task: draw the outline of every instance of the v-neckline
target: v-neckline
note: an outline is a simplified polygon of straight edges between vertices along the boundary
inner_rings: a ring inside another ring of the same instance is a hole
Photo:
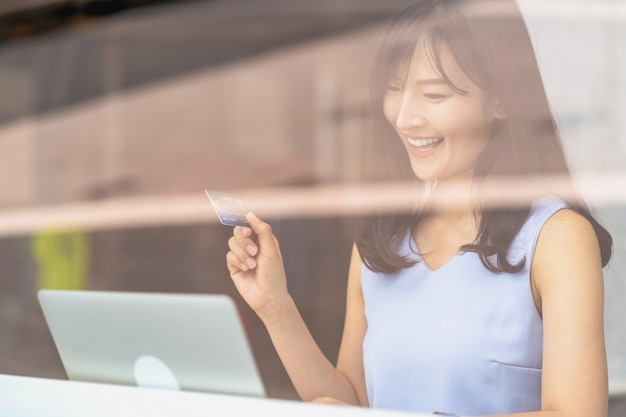
[[[425,260],[420,251],[416,241],[413,235],[413,233],[409,233],[411,251],[419,258],[419,262],[423,264],[426,269],[430,272],[437,272],[441,270],[446,267],[457,259],[466,254],[468,252],[458,249],[452,257],[448,258],[440,265],[436,268],[432,268]],[[477,237],[472,243],[476,244]]]

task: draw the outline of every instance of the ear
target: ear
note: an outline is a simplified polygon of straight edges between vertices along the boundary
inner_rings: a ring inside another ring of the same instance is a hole
[[[495,119],[497,119],[502,120],[507,118],[507,114],[505,110],[504,111],[504,107],[499,99],[492,99],[491,102],[490,107],[491,113]]]

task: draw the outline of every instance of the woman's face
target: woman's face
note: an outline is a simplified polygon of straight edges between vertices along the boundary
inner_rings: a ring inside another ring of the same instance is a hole
[[[413,172],[422,181],[454,179],[472,175],[476,159],[489,140],[493,119],[501,117],[494,100],[488,99],[484,93],[460,68],[448,49],[442,46],[441,59],[444,70],[452,83],[467,94],[458,93],[449,86],[420,49],[416,49],[409,65],[406,81],[400,78],[389,81],[384,98],[384,111],[386,118],[395,130],[407,150]]]

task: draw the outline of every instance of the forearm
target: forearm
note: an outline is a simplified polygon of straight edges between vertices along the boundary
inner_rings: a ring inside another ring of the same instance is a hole
[[[260,316],[266,327],[277,352],[293,384],[301,398],[305,401],[310,401],[319,397],[332,397],[353,405],[360,405],[352,384],[345,375],[335,368],[318,347],[302,318],[292,298],[288,297],[271,311],[263,312]]]

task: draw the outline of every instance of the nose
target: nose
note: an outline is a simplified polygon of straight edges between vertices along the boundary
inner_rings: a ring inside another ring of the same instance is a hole
[[[426,123],[426,119],[418,102],[406,90],[400,99],[399,96],[399,106],[397,110],[397,115],[395,123],[398,130],[409,130],[413,128],[422,126]]]

